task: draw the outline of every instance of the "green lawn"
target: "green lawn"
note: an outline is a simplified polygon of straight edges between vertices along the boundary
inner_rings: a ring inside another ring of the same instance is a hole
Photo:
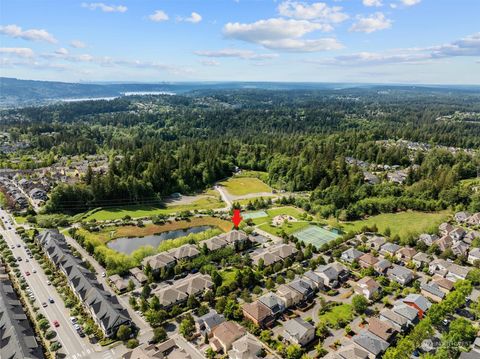
[[[384,232],[387,227],[391,230],[392,236],[397,234],[401,237],[405,237],[409,234],[417,235],[426,232],[430,232],[436,229],[440,223],[445,222],[452,213],[448,211],[434,212],[428,212],[408,211],[406,212],[382,214],[370,217],[364,220],[361,220],[349,222],[338,222],[334,219],[329,220],[329,225],[339,228],[346,232],[353,231],[359,231],[362,227],[376,225],[380,232]]]
[[[219,272],[223,280],[222,283],[222,285],[224,285],[228,286],[235,281],[235,276],[236,270],[230,269],[226,269],[224,270]]]
[[[271,187],[270,187],[258,178],[252,177],[235,176],[220,183],[231,195],[238,196],[245,195],[253,193],[270,192],[272,191]]]
[[[280,229],[283,229],[287,234],[291,234],[299,230],[304,228],[309,225],[309,222],[303,221],[302,222],[301,217],[304,211],[295,207],[287,206],[285,207],[281,207],[265,210],[267,216],[252,219],[253,223],[259,226],[260,229],[272,234],[277,235]],[[271,222],[274,217],[282,214],[289,215],[299,220],[299,222],[290,222],[280,227],[275,227],[271,225]]]
[[[14,216],[15,220],[17,223],[18,224],[22,224],[26,223],[26,217],[22,216]]]
[[[147,217],[160,214],[171,214],[183,211],[205,210],[212,209],[221,208],[225,206],[223,202],[214,197],[204,197],[189,204],[181,205],[169,205],[165,208],[161,208],[154,206],[146,206],[142,205],[136,206],[128,206],[102,209],[87,215],[84,220],[89,221],[93,219],[99,221],[121,219],[128,215],[133,218]]]
[[[339,320],[349,323],[353,318],[353,314],[352,305],[344,303],[340,305],[333,307],[327,312],[319,316],[319,321],[326,323],[330,327],[335,327]]]

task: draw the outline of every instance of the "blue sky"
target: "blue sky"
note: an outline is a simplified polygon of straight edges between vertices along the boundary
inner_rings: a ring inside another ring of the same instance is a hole
[[[106,1],[48,0],[2,0],[0,4],[0,75],[28,79],[71,81],[270,81],[480,84],[480,0],[325,0],[321,1],[255,0],[110,0]]]

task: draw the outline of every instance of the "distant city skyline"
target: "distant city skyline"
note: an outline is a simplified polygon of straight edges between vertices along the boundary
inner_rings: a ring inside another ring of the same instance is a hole
[[[9,0],[0,4],[0,52],[1,76],[29,79],[75,82],[249,81],[444,84],[480,84],[480,1],[470,0],[329,0],[319,1],[229,0],[199,1],[149,0],[69,1],[51,0]]]

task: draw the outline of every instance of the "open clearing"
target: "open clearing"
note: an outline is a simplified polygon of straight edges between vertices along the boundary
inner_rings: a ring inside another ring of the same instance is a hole
[[[261,211],[249,212],[241,215],[246,219],[250,217],[255,225],[258,225],[260,229],[274,235],[276,235],[282,230],[286,232],[287,234],[291,234],[304,228],[308,226],[309,222],[301,220],[305,215],[304,211],[298,208],[290,206],[284,207],[279,207]],[[286,223],[279,227],[271,226],[272,219],[279,215],[288,215],[293,217],[299,221],[297,222],[290,222]]]
[[[84,219],[85,221],[89,221],[93,220],[100,221],[121,219],[128,215],[132,218],[139,218],[162,214],[169,215],[185,211],[205,210],[221,208],[226,205],[216,197],[210,196],[202,196],[202,197],[187,204],[174,204],[175,202],[167,204],[166,208],[161,208],[154,206],[139,205],[137,206],[127,206],[101,209],[96,211],[91,211],[92,213],[87,215]]]
[[[342,321],[346,323],[350,322],[353,318],[353,313],[351,305],[345,303],[337,306],[332,307],[330,310],[320,316],[319,317],[319,321],[324,323],[331,327],[335,327],[338,322]]]
[[[259,179],[255,177],[249,177],[235,176],[225,181],[218,183],[222,186],[227,190],[230,195],[237,196],[241,196],[250,194],[261,193],[271,193],[272,189],[269,186]]]
[[[89,232],[83,229],[79,229],[80,233],[99,242],[104,244],[113,239],[123,237],[141,237],[174,230],[182,229],[186,229],[191,227],[204,226],[206,225],[221,229],[224,232],[228,231],[232,229],[232,223],[215,217],[195,217],[191,219],[183,221],[174,221],[166,223],[162,225],[148,224],[143,227],[131,226],[107,227],[98,232]]]
[[[447,220],[451,213],[451,211],[431,212],[406,211],[406,212],[382,214],[370,217],[364,220],[361,220],[349,222],[338,222],[334,219],[329,220],[329,224],[333,227],[339,228],[346,232],[353,231],[355,232],[361,230],[362,227],[367,226],[372,226],[375,224],[380,232],[384,232],[387,227],[390,228],[392,236],[398,235],[402,237],[408,236],[409,234],[416,235],[427,232],[431,232],[435,230],[439,224]]]

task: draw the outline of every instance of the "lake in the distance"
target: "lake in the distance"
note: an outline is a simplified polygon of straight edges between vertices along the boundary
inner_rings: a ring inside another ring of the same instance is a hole
[[[211,226],[197,226],[186,229],[182,229],[164,232],[160,234],[156,235],[151,235],[143,237],[122,237],[108,242],[107,245],[110,248],[117,251],[128,255],[130,254],[140,247],[149,245],[155,248],[163,241],[177,238],[186,236],[192,233],[197,233],[205,231],[212,228]]]

